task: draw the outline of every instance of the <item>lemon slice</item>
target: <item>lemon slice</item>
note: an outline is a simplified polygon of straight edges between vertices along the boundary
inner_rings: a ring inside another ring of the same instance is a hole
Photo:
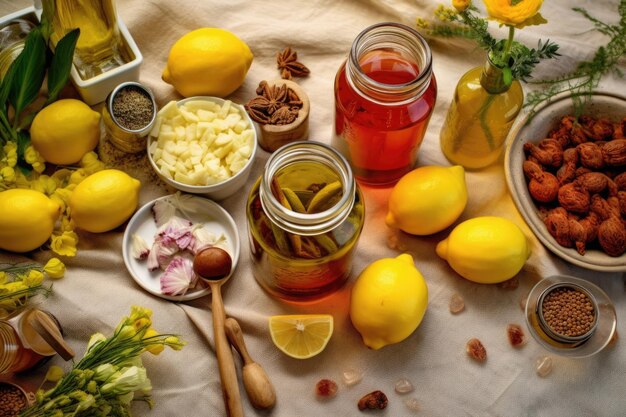
[[[331,315],[321,314],[319,315],[283,315],[273,316],[269,318],[269,327],[272,340],[277,347],[283,352],[289,356],[299,359],[304,359],[312,357],[323,351],[331,337],[333,332],[333,318]]]

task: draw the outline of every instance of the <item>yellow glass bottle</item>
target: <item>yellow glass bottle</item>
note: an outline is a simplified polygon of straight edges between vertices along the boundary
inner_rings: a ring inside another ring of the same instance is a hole
[[[440,134],[440,146],[444,155],[452,164],[461,165],[468,170],[484,168],[498,160],[508,133],[523,105],[524,95],[519,81],[515,80],[508,86],[504,81],[503,70],[497,67],[488,59],[484,67],[476,67],[464,74],[457,85],[454,96]]]

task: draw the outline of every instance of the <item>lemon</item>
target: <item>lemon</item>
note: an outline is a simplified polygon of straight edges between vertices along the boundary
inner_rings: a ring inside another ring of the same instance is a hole
[[[0,248],[15,252],[26,252],[36,249],[49,239],[53,231],[54,225],[60,214],[61,208],[58,204],[39,191],[27,189],[12,189],[0,192]]]
[[[445,259],[458,274],[471,281],[482,283],[498,283],[509,279],[516,275],[521,269],[530,255],[530,249],[526,237],[517,225],[504,218],[492,216],[484,216],[468,220],[455,227],[447,238],[436,245],[436,252],[441,258]]]
[[[219,28],[201,28],[188,33],[180,38],[172,47],[169,54],[167,64],[163,72],[162,77],[165,82],[172,85],[184,97],[203,95],[223,97],[227,96],[241,86],[253,59],[253,55],[246,43],[230,32]]]
[[[408,254],[402,254],[395,258],[385,258],[375,261],[365,268],[357,279],[351,293],[350,317],[354,326],[361,335],[366,346],[373,349],[379,349],[387,345],[400,342],[412,334],[421,322],[427,308],[428,300],[428,289],[424,278],[414,265],[413,258]]]
[[[445,229],[458,219],[467,204],[467,192],[463,167],[459,166],[446,167],[436,166],[425,166],[416,169],[404,175],[394,187],[390,195],[388,205],[388,211],[385,221],[389,227],[398,228],[407,233],[415,235],[429,235]]]
[[[62,99],[51,104],[42,109],[35,117],[32,123],[30,131],[32,145],[47,162],[59,165],[76,164],[87,153],[91,151],[97,146],[100,136],[100,114],[94,111],[82,101],[74,99]]]
[[[109,169],[94,173],[78,184],[73,192],[69,202],[71,217],[77,227],[90,232],[97,233],[109,231],[124,223],[133,213],[137,207],[139,198],[140,182],[122,171],[113,169]]]
[[[333,332],[333,316],[325,314],[311,314],[309,315],[283,315],[273,316],[269,318],[269,328],[271,337],[274,344],[283,352],[289,356],[299,359],[306,359],[316,355],[323,351],[331,337]]]

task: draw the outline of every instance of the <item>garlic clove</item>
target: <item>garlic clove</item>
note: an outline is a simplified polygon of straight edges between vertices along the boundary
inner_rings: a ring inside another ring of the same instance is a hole
[[[136,259],[141,260],[145,260],[149,256],[150,250],[145,240],[140,236],[134,233],[131,238],[132,239],[131,244],[131,255]]]

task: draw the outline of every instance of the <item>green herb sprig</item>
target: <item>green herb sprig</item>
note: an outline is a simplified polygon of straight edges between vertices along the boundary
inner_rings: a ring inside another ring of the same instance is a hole
[[[464,10],[460,11],[440,5],[434,14],[440,23],[430,23],[422,19],[417,19],[417,25],[426,31],[429,36],[450,37],[461,37],[475,41],[479,47],[489,52],[489,56],[493,64],[502,69],[504,73],[504,80],[509,86],[513,80],[528,81],[532,76],[533,69],[541,60],[555,58],[561,55],[558,52],[559,46],[550,40],[544,41],[539,40],[536,48],[530,48],[512,39],[515,28],[509,27],[508,39],[496,40],[488,30],[488,20],[478,15],[479,10],[471,5]]]
[[[622,78],[624,76],[619,67],[626,53],[626,0],[620,0],[618,7],[620,19],[618,24],[610,25],[603,22],[592,16],[584,8],[572,8],[593,23],[595,30],[609,37],[609,41],[604,45],[599,47],[591,60],[581,62],[574,71],[566,75],[552,79],[540,80],[532,83],[546,87],[528,94],[525,106],[529,109],[531,118],[541,104],[551,99],[558,94],[570,92],[574,100],[575,112],[577,116],[581,115],[592,91],[598,86],[603,76],[611,72]]]
[[[24,152],[30,142],[30,136],[26,129],[30,124],[39,110],[57,99],[59,94],[68,81],[75,47],[80,33],[79,28],[69,32],[58,42],[53,52],[50,42],[51,26],[46,15],[43,14],[41,23],[30,31],[27,37],[22,51],[10,66],[4,77],[0,82],[0,146],[9,141],[14,141],[17,145],[18,166],[26,173],[30,171],[30,165],[25,161]],[[47,73],[48,95],[46,101],[40,108],[36,109],[29,108],[38,97]]]

